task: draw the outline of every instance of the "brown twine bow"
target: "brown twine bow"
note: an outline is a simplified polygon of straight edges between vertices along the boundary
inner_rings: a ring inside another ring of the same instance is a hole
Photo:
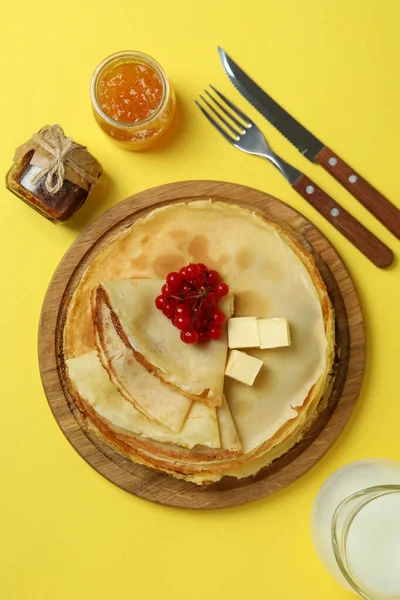
[[[65,178],[65,167],[69,167],[83,179],[91,183],[95,183],[98,179],[90,174],[74,161],[71,155],[73,151],[83,147],[78,144],[70,137],[66,137],[63,130],[59,125],[56,124],[51,126],[44,128],[32,136],[32,141],[38,150],[42,149],[52,158],[49,164],[32,177],[31,182],[34,184],[38,183],[42,178],[46,177],[45,184],[46,189],[50,194],[54,194],[60,191],[63,185]]]

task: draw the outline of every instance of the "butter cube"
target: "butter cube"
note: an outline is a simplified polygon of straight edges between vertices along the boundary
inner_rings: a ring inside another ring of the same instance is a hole
[[[225,371],[225,375],[245,384],[249,386],[252,386],[260,370],[263,365],[263,361],[238,350],[232,350],[229,355]]]
[[[228,345],[230,349],[241,348],[250,348],[259,347],[260,343],[256,317],[236,317],[230,319],[228,322]]]
[[[272,318],[270,319],[259,319],[257,322],[261,349],[269,349],[290,346],[291,343],[289,325],[285,318]]]

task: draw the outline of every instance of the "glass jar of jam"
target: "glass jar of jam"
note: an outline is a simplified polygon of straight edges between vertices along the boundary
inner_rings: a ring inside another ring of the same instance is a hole
[[[164,138],[174,121],[176,110],[176,104],[175,93],[168,80],[164,71],[156,61],[144,53],[133,51],[124,51],[112,55],[107,58],[96,68],[91,81],[91,98],[94,115],[101,128],[118,143],[131,150],[145,150],[155,145]]]
[[[77,143],[71,138],[66,136],[59,124],[47,125],[42,128],[16,150],[12,166],[6,175],[6,187],[13,193],[52,222],[61,223],[70,219],[86,200],[102,173],[102,168],[99,162],[88,152],[87,148]]]

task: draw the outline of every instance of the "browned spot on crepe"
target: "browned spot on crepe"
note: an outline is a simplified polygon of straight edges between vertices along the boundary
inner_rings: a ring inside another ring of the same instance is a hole
[[[125,272],[125,266],[120,266],[122,267],[114,267],[113,272],[109,274],[108,278],[111,279],[116,279],[123,278],[123,276]]]
[[[187,231],[183,230],[172,230],[170,233],[171,237],[172,237],[177,240],[180,241],[187,239],[188,235],[189,235]]]
[[[256,257],[255,253],[251,249],[247,247],[242,247],[236,252],[235,259],[236,263],[240,270],[246,270],[250,268],[254,264]]]
[[[142,254],[136,258],[131,259],[131,260],[130,264],[133,269],[146,269],[148,265],[148,259],[146,255]]]
[[[186,264],[185,257],[179,254],[166,254],[161,256],[154,261],[153,266],[154,271],[157,277],[164,279],[169,272],[173,271],[177,271]]]
[[[186,250],[188,243],[188,237],[189,235],[187,231],[183,230],[174,230],[170,232],[170,236],[172,237],[175,242],[178,249],[183,252]]]
[[[235,316],[249,316],[266,317],[268,316],[270,307],[267,299],[263,295],[256,291],[245,291],[234,294],[234,312]]]
[[[229,255],[223,253],[218,259],[214,259],[210,256],[209,249],[209,240],[205,236],[201,235],[196,235],[192,240],[190,244],[188,249],[193,261],[202,263],[206,264],[208,268],[218,270],[222,268],[230,259]]]
[[[81,327],[78,331],[80,339],[80,342],[85,352],[95,349],[95,339],[93,323],[91,316],[91,311],[90,314],[90,318],[84,320]]]

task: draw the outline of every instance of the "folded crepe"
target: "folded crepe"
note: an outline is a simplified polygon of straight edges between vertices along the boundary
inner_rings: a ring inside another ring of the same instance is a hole
[[[191,403],[191,408],[180,431],[176,432],[148,418],[121,395],[116,387],[110,380],[106,371],[101,364],[96,352],[92,352],[66,361],[69,377],[77,394],[94,408],[98,414],[111,424],[124,431],[140,435],[157,441],[174,443],[186,448],[192,448],[198,444],[211,448],[220,448],[220,437],[216,409],[208,407],[202,403],[196,402]]]
[[[101,324],[101,307],[105,302],[111,310],[118,329],[130,347],[135,358],[147,371],[178,392],[191,399],[202,401],[211,406],[221,405],[222,401],[224,381],[224,373],[228,348],[226,326],[220,339],[203,344],[185,345],[180,338],[180,332],[162,312],[156,308],[154,301],[161,289],[162,280],[152,279],[129,279],[101,282],[96,293],[95,319],[97,333]],[[220,306],[228,317],[232,314],[233,306],[232,294],[221,299]],[[113,341],[102,336],[102,347],[105,354],[109,356],[113,354]],[[133,395],[138,392],[132,390]],[[157,404],[154,397],[153,402]]]
[[[68,359],[94,349],[95,343],[90,308],[90,293],[99,282],[127,278],[163,278],[170,271],[178,269],[189,262],[200,262],[218,270],[234,294],[235,306],[234,316],[285,317],[289,322],[292,340],[291,347],[271,350],[249,349],[248,353],[263,360],[265,365],[251,388],[236,381],[225,379],[224,393],[242,446],[241,454],[201,445],[180,452],[175,445],[158,442],[144,446],[142,436],[129,435],[104,418],[87,402],[84,410],[100,438],[134,461],[180,478],[199,483],[215,481],[226,475],[241,477],[252,475],[288,450],[301,439],[324,405],[332,379],[332,366],[334,358],[334,315],[325,286],[311,256],[290,233],[278,225],[241,207],[221,202],[198,201],[185,204],[176,204],[155,210],[118,235],[92,262],[76,290],[68,312],[64,333],[64,349]]]
[[[169,458],[190,461],[190,456],[185,449],[195,449],[192,456],[206,452],[212,448],[220,448],[225,450],[221,455],[227,456],[227,451],[234,455],[241,452],[240,442],[228,407],[224,398],[221,408],[209,407],[199,402],[193,402],[180,432],[174,432],[160,424],[146,417],[121,395],[109,378],[107,372],[102,366],[96,352],[92,351],[84,355],[66,361],[67,374],[81,409],[88,414],[93,408],[95,416],[93,422],[102,429],[113,428],[114,436],[127,437],[135,447],[135,440],[139,440],[138,450],[149,453],[155,452],[165,460]],[[159,444],[153,442],[163,442]]]
[[[107,372],[110,379],[124,398],[130,402],[140,411],[149,418],[176,432],[180,431],[193,402],[178,392],[172,387],[166,385],[143,366],[139,356],[134,350],[121,327],[120,321],[111,308],[106,294],[102,287],[98,287],[93,290],[92,299],[92,309],[97,353],[102,365]]]

